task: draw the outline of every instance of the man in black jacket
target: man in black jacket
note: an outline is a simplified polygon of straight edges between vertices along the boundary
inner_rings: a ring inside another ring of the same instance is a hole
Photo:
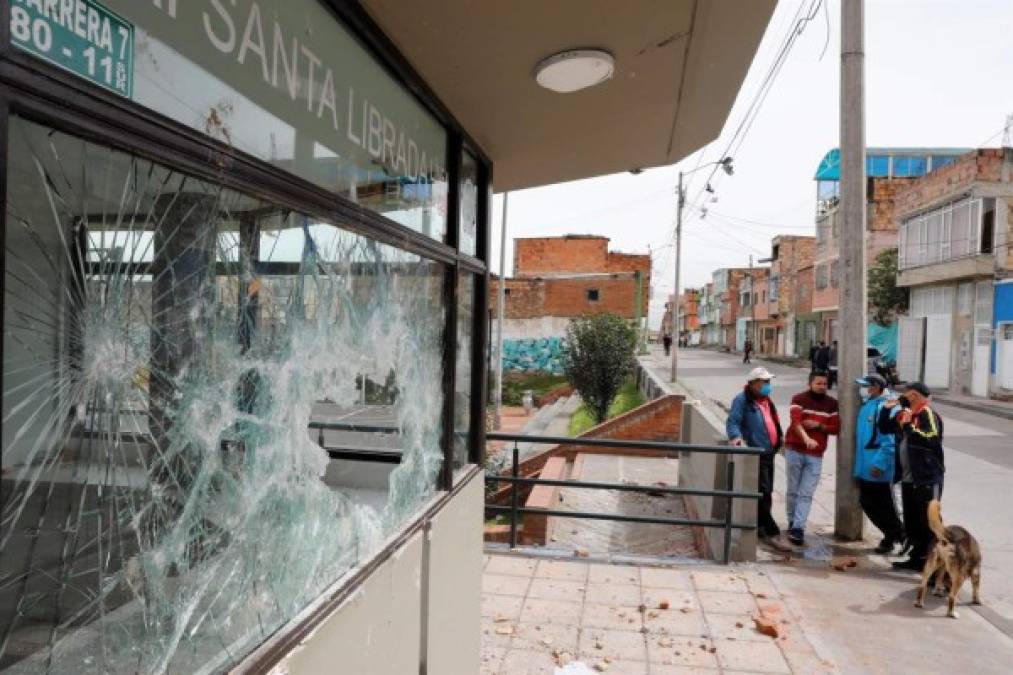
[[[881,433],[894,433],[897,439],[895,480],[901,481],[905,530],[911,547],[909,560],[894,562],[894,568],[922,571],[933,536],[928,524],[927,509],[930,501],[941,498],[945,468],[943,446],[943,423],[939,415],[929,407],[930,391],[923,383],[917,382],[909,385],[898,400],[886,403],[881,411],[878,423]],[[893,415],[892,408],[899,404],[903,409]]]

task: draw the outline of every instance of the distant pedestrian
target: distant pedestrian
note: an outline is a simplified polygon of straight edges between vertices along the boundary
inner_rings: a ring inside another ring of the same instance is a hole
[[[751,356],[753,352],[753,343],[748,337],[745,341],[743,348],[744,357],[743,358],[743,363],[747,364],[751,363]]]
[[[773,517],[771,512],[775,465],[774,458],[783,441],[783,434],[776,408],[770,397],[773,375],[761,366],[752,370],[747,377],[747,383],[743,391],[734,398],[726,422],[726,433],[732,445],[762,448],[765,452],[759,457],[758,478],[758,489],[761,494],[758,506],[757,534],[761,538],[780,536],[780,529]]]
[[[664,348],[665,355],[669,357],[673,341],[671,334],[666,332],[663,336],[662,340]]]
[[[838,378],[838,341],[834,340],[829,350],[829,361],[828,365],[829,373],[829,389],[832,389],[837,384]]]
[[[829,436],[837,434],[839,429],[838,401],[828,394],[828,374],[824,371],[811,371],[808,380],[809,386],[807,390],[794,396],[791,401],[790,410],[791,421],[785,440],[785,459],[787,476],[786,499],[789,541],[796,545],[804,545],[804,531],[814,495],[820,480],[823,456],[826,450]]]
[[[808,359],[810,366],[810,371],[817,370],[816,361],[816,356],[818,352],[820,345],[819,343],[813,343],[810,347],[808,354]]]
[[[859,487],[861,507],[872,523],[883,533],[884,537],[875,550],[879,554],[890,554],[899,543],[902,553],[907,546],[904,527],[897,513],[892,488],[895,473],[896,453],[895,438],[893,434],[880,432],[878,423],[880,416],[888,401],[893,398],[887,388],[887,382],[880,375],[872,374],[864,378],[856,379],[856,383],[863,388],[862,393],[863,404],[858,412],[854,461],[854,475]],[[892,414],[898,412],[901,408],[893,407]]]
[[[930,390],[920,381],[907,386],[899,399],[887,402],[881,411],[878,424],[880,432],[895,434],[897,444],[896,453],[897,458],[895,479],[901,482],[904,525],[910,548],[910,558],[893,563],[894,568],[922,571],[933,535],[929,526],[927,510],[929,502],[941,498],[945,468],[943,445],[943,423],[941,418],[930,406]],[[900,411],[893,410],[899,405]]]
[[[830,363],[830,352],[829,348],[824,341],[821,340],[814,356],[813,371],[819,371],[828,372]]]

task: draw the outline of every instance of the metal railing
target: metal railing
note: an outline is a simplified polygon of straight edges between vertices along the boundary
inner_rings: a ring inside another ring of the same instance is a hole
[[[486,484],[511,484],[509,507],[486,503],[486,513],[510,515],[510,548],[516,548],[518,536],[518,514],[523,514],[663,525],[720,528],[724,530],[722,562],[726,564],[730,561],[732,530],[756,530],[756,523],[737,523],[732,521],[733,505],[735,499],[759,500],[759,492],[734,490],[735,455],[763,455],[763,449],[722,445],[702,445],[655,441],[554,437],[490,432],[486,434],[486,440],[513,442],[511,475],[485,475]],[[519,475],[520,463],[518,442],[549,445],[633,449],[663,456],[677,455],[682,451],[728,455],[724,490],[620,483],[523,477]],[[707,496],[725,500],[724,517],[720,520],[672,518],[524,507],[519,505],[519,492],[522,485],[536,486],[541,485],[582,489],[603,489],[656,495],[661,494]]]

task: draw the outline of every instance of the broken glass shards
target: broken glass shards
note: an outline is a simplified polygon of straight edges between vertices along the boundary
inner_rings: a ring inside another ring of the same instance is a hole
[[[2,530],[0,536],[0,667],[14,673],[207,672],[225,669],[272,633],[376,546],[432,493],[442,457],[440,438],[442,400],[443,270],[436,264],[336,226],[147,161],[12,116],[9,142],[4,305]],[[398,464],[341,459],[341,448],[400,455]]]

